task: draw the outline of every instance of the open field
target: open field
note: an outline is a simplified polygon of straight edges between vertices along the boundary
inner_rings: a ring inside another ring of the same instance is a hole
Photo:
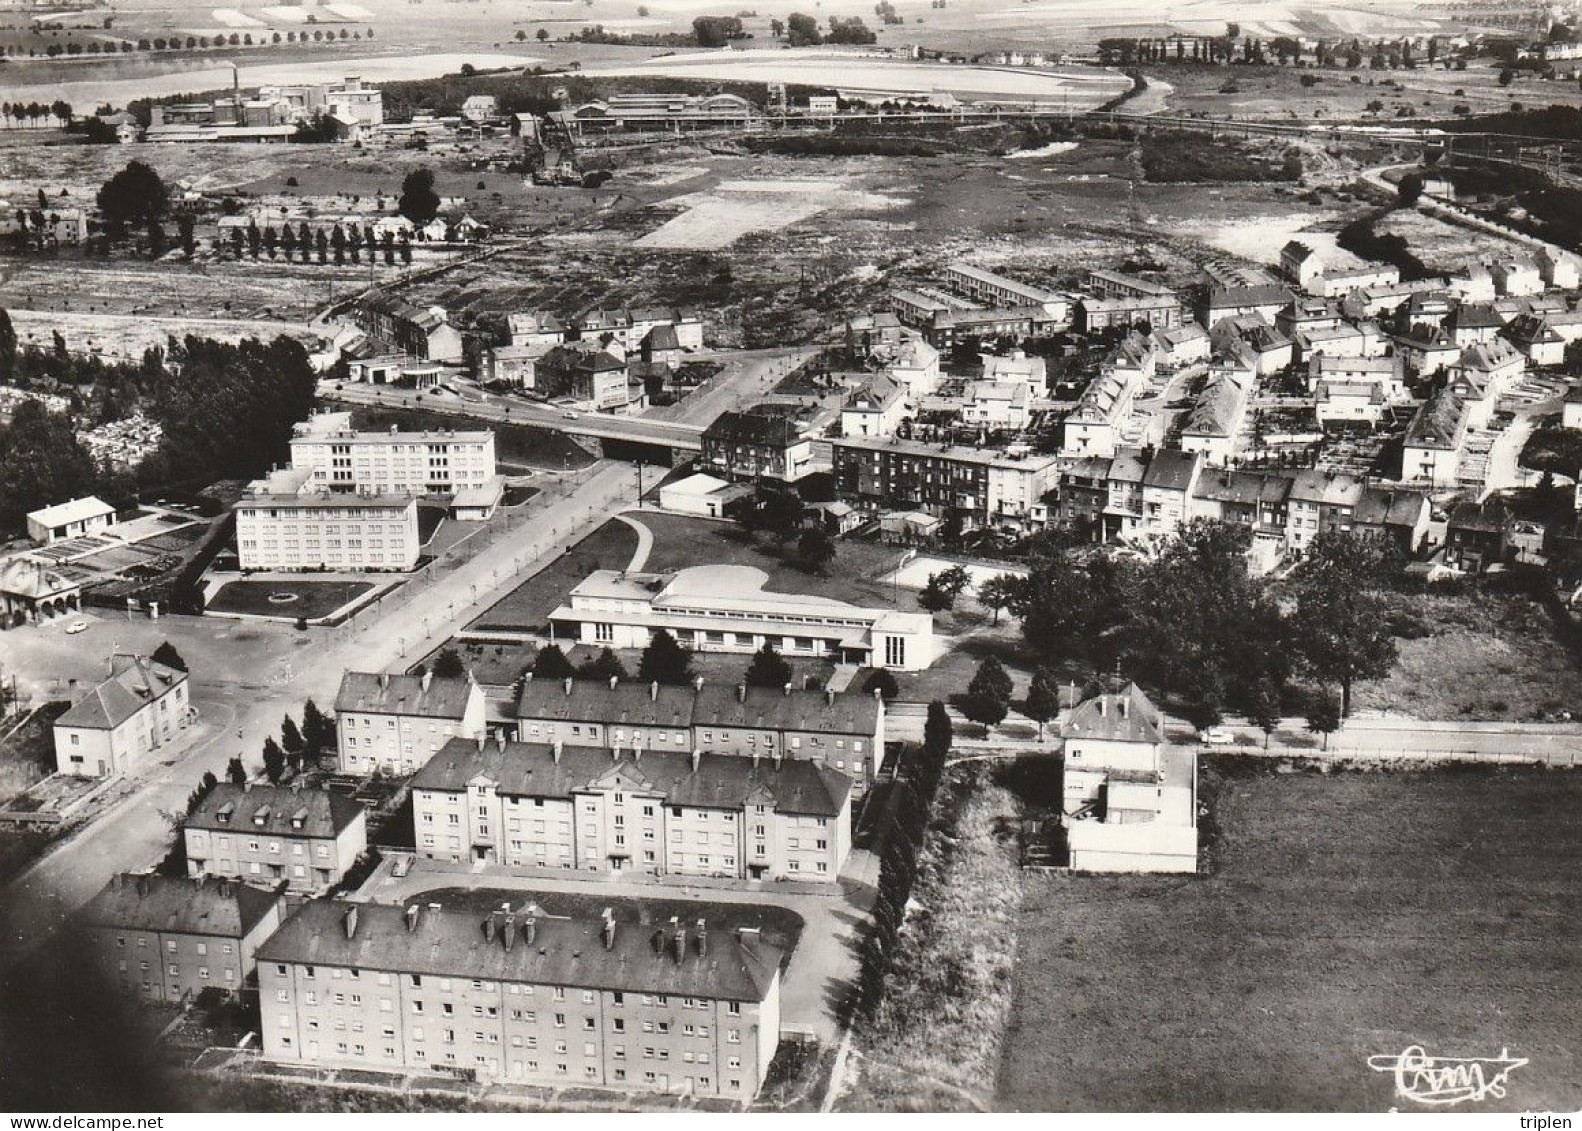
[[[738,180],[722,182],[712,190],[674,198],[667,203],[684,205],[687,210],[635,242],[635,247],[715,250],[725,247],[751,232],[774,231],[831,210],[847,212],[882,212],[904,205],[904,199],[854,191],[839,178]]]
[[[1582,674],[1553,634],[1548,617],[1536,603],[1522,596],[1483,592],[1460,596],[1414,595],[1391,598],[1398,627],[1419,638],[1398,638],[1399,659],[1388,680],[1359,683],[1354,690],[1354,710],[1396,713],[1425,719],[1522,721],[1539,720],[1566,710],[1582,718]]]
[[[1014,1010],[999,1079],[997,1108],[1028,1111],[1243,1110],[1384,1111],[1396,1105],[1392,1076],[1368,1069],[1368,1058],[1420,1045],[1429,1055],[1526,1058],[1510,1078],[1508,1095],[1465,1106],[1481,1111],[1575,1110],[1582,1101],[1582,1069],[1575,1039],[1582,902],[1574,879],[1582,856],[1582,824],[1571,818],[1582,799],[1582,778],[1537,770],[1290,773],[1222,759],[1206,774],[1220,836],[1215,873],[1205,878],[1056,875],[1024,878]]]
[[[625,569],[637,547],[637,533],[623,522],[611,518],[536,574],[523,582],[466,627],[472,631],[499,630],[521,632],[539,632],[545,629],[548,616],[565,598],[570,588],[596,569]]]
[[[226,583],[208,604],[209,611],[306,618],[312,620],[325,617],[374,588],[373,584],[364,582],[292,580],[239,580]],[[270,601],[271,596],[291,596],[296,599],[284,602]]]
[[[1432,270],[1449,272],[1473,261],[1482,262],[1504,253],[1513,254],[1519,249],[1525,252],[1531,247],[1484,230],[1474,230],[1427,215],[1416,209],[1404,208],[1390,211],[1374,228],[1379,235],[1395,234],[1405,239],[1411,251]]]

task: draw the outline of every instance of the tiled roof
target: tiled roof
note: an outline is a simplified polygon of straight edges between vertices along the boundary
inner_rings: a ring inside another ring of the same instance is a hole
[[[1064,739],[1081,738],[1111,741],[1125,741],[1157,744],[1165,741],[1162,715],[1135,683],[1129,683],[1120,692],[1112,693],[1106,692],[1084,701],[1075,708],[1062,729]]]
[[[144,658],[117,654],[112,661],[114,674],[91,690],[56,720],[55,727],[112,730],[187,679],[187,673]]]
[[[1405,441],[1407,446],[1452,450],[1457,446],[1466,414],[1466,406],[1460,398],[1447,389],[1442,389],[1423,403],[1408,426]]]
[[[1201,460],[1200,453],[1188,453],[1171,449],[1163,449],[1156,452],[1150,461],[1143,480],[1144,486],[1170,490],[1185,491],[1189,490],[1197,474]]]
[[[707,947],[698,948],[695,924],[683,924],[686,944],[678,961],[669,935],[656,947],[653,927],[618,922],[607,946],[599,923],[535,915],[526,907],[514,913],[496,912],[488,916],[415,905],[415,914],[400,906],[315,899],[307,903],[258,949],[258,961],[361,969],[724,1000],[761,1001],[767,996],[783,957],[781,950],[755,938],[717,929],[707,933]],[[354,928],[348,931],[348,915],[355,911]],[[533,923],[530,942],[525,927]]]
[[[731,443],[737,442],[770,445],[783,448],[795,445],[801,438],[801,431],[796,422],[787,416],[766,413],[726,411],[709,425],[704,434],[708,440]]]
[[[615,686],[601,680],[576,680],[528,679],[524,684],[517,705],[517,716],[521,718],[638,726],[685,727],[690,725],[695,690],[692,686],[679,687],[618,681]]]
[[[280,893],[240,883],[206,877],[193,879],[153,875],[119,874],[79,912],[82,921],[92,926],[236,938],[244,937],[281,898]]]
[[[411,675],[348,671],[344,674],[335,703],[335,712],[358,712],[460,720],[464,715],[475,685],[470,678],[427,678]]]
[[[318,839],[332,839],[354,822],[365,809],[349,796],[323,789],[295,789],[284,786],[224,782],[216,786],[187,817],[183,827],[214,830],[253,830],[272,835]]]

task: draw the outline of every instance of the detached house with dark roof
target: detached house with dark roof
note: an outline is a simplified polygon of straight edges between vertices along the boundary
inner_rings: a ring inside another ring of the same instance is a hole
[[[530,872],[545,870],[760,880],[791,879],[833,883],[849,853],[852,779],[817,762],[768,753],[751,758],[674,748],[607,749],[591,746],[454,740],[413,779],[413,802],[417,852],[426,859],[490,863]]]
[[[707,427],[703,433],[701,466],[732,480],[774,480],[787,483],[796,482],[814,471],[814,446],[796,420],[783,414],[759,411],[726,411]]]
[[[381,771],[390,774],[408,774],[418,769],[452,737],[473,738],[483,734],[486,723],[486,697],[470,674],[462,678],[435,678],[430,671],[421,676],[346,671],[335,702],[339,766],[343,772],[365,774]]]
[[[186,672],[136,655],[116,654],[109,661],[109,677],[76,701],[54,722],[53,731],[58,773],[100,778],[132,771],[189,725],[191,715]]]
[[[608,912],[600,919],[575,920],[547,915],[532,903],[483,915],[431,905],[396,906],[323,899],[301,907],[259,951],[263,1056],[273,1062],[333,1067],[460,1073],[486,1080],[563,1087],[568,1085],[715,1097],[744,1104],[756,1096],[779,1044],[781,971],[789,955],[761,939],[757,930],[701,920],[642,926]]]
[[[76,915],[106,980],[125,996],[151,1002],[180,1003],[211,987],[238,996],[254,972],[256,950],[277,929],[287,913],[283,890],[200,877],[196,879],[120,873]]]
[[[1196,792],[1196,749],[1167,745],[1163,715],[1133,682],[1120,689],[1102,692],[1075,706],[1063,728],[1063,817],[1071,870],[1102,872],[1196,872],[1197,863]]]
[[[209,875],[274,884],[284,881],[292,892],[322,892],[341,879],[367,847],[366,811],[349,796],[327,790],[256,784],[221,783],[212,790],[185,819],[183,833],[189,874],[194,877]]]

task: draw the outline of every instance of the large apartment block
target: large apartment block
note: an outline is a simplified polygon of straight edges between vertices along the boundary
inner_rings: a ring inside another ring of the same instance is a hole
[[[259,973],[263,1053],[271,1061],[321,1066],[453,1072],[463,1076],[553,1086],[588,1086],[749,1100],[757,1093],[779,1043],[781,951],[750,930],[725,931],[702,920],[652,928],[606,918],[581,921],[545,916],[534,906],[479,915],[432,904],[407,907],[325,901],[308,902],[261,948]]]
[[[474,738],[484,734],[486,707],[485,695],[469,675],[463,678],[435,678],[430,671],[422,676],[348,671],[343,676],[335,703],[339,768],[345,773],[370,774],[378,771],[390,774],[409,774],[420,768],[453,737]]]
[[[296,425],[291,443],[292,466],[312,470],[311,483],[315,489],[374,495],[398,492],[417,494],[446,494],[469,488],[479,488],[496,478],[495,442],[492,430],[401,432],[392,427],[388,432],[354,431],[350,412],[325,412]]]
[[[104,978],[122,994],[145,1001],[179,1003],[211,987],[239,995],[254,970],[256,949],[278,928],[286,911],[283,891],[203,877],[192,879],[155,875],[118,874],[78,915]]]
[[[850,851],[851,778],[822,764],[769,752],[751,758],[673,749],[608,750],[602,747],[456,740],[451,742],[413,778],[412,789],[417,852],[426,859],[498,864],[517,869],[775,880],[835,881]]]
[[[188,815],[182,829],[190,876],[211,875],[277,884],[284,881],[292,892],[321,892],[341,879],[367,847],[366,811],[350,797],[326,790],[246,783],[227,783],[218,784]]]
[[[832,441],[835,481],[842,496],[879,508],[908,507],[941,516],[960,511],[968,526],[1026,527],[1032,520],[1033,509],[1058,479],[1058,461],[1052,455],[1008,453],[990,449],[876,437],[850,437]]]
[[[416,498],[407,492],[379,494],[341,494],[314,486],[309,468],[280,470],[251,483],[235,507],[239,561],[243,572],[256,570],[407,571],[416,565],[420,548]]]
[[[534,680],[527,678],[517,705],[517,737],[524,742],[599,747],[615,753],[660,750],[728,755],[751,760],[785,758],[821,763],[866,785],[878,771],[884,754],[885,714],[882,698],[869,695],[705,684],[701,679],[693,686],[680,688],[617,682]]]
[[[192,712],[188,696],[188,673],[130,653],[110,657],[108,678],[73,703],[52,725],[58,773],[78,776],[102,777],[129,772],[139,766],[190,724]]]

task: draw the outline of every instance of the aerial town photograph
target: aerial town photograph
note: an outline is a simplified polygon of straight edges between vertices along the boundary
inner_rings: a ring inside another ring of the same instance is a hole
[[[709,0],[0,0],[0,1109],[15,1129],[213,1129],[213,1119],[693,1114],[1113,1115],[1478,1113],[1536,1131],[1571,1129],[1582,1091],[1582,0]]]

